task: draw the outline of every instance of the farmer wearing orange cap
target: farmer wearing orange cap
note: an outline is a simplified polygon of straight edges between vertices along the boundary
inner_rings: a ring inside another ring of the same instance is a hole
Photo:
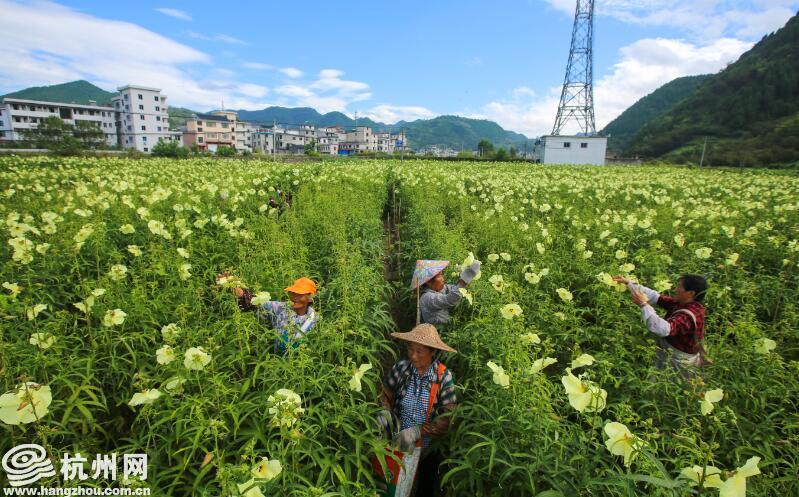
[[[232,289],[238,300],[239,307],[244,311],[255,311],[259,318],[269,322],[278,333],[275,343],[276,352],[283,354],[287,352],[289,347],[294,348],[298,347],[305,335],[315,326],[319,317],[311,305],[313,295],[317,292],[316,285],[313,280],[306,277],[298,278],[291,286],[284,288],[289,297],[289,302],[275,301],[266,301],[258,305],[252,304],[253,294],[249,289],[235,287]],[[225,272],[220,277],[227,276]]]

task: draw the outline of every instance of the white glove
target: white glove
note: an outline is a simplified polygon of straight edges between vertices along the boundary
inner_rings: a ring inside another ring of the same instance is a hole
[[[477,275],[480,271],[481,265],[480,261],[475,260],[472,264],[463,269],[459,278],[467,284],[469,284]]]
[[[392,422],[392,413],[387,409],[383,409],[376,415],[376,421],[379,429],[386,432],[390,429]]]
[[[409,453],[413,451],[416,445],[416,443],[421,437],[419,426],[417,425],[400,431],[394,438],[394,442],[402,452]]]

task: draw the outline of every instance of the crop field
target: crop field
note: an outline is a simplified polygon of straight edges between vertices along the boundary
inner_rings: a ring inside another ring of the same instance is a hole
[[[383,373],[404,350],[388,333],[409,330],[415,320],[415,298],[408,289],[415,259],[448,259],[447,280],[457,281],[457,267],[471,254],[482,262],[482,276],[470,285],[442,339],[459,351],[442,358],[454,374],[459,401],[451,433],[439,442],[445,455],[443,483],[447,496],[799,496],[799,177],[779,172],[702,170],[671,167],[561,167],[432,161],[340,160],[293,164],[259,161],[0,157],[0,221],[5,239],[0,254],[0,455],[22,444],[39,444],[55,464],[55,473],[35,485],[149,488],[152,495],[376,496],[370,457],[387,450],[374,419]],[[652,366],[655,345],[626,289],[609,278],[619,273],[668,293],[683,273],[701,273],[709,279],[705,349],[714,363],[702,369],[701,380],[687,382]],[[313,307],[323,317],[304,343],[285,357],[273,353],[274,331],[238,308],[229,287],[245,285],[260,298],[285,299],[283,288],[302,275],[320,285]],[[148,455],[147,475],[114,480],[92,477],[94,455],[111,453]],[[65,453],[87,457],[84,480],[59,472]]]

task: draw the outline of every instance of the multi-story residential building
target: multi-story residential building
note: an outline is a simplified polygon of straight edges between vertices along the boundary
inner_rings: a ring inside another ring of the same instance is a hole
[[[59,117],[66,123],[74,125],[82,121],[92,123],[105,134],[107,145],[112,146],[116,145],[118,141],[114,107],[100,106],[93,102],[87,105],[68,103],[47,102],[13,98],[4,98],[0,107],[0,141],[14,141],[24,139],[23,133],[36,127],[45,119],[49,117]]]
[[[224,146],[236,149],[237,136],[236,131],[238,121],[236,112],[224,111],[216,111],[209,113],[197,114],[187,120],[183,136],[183,144],[187,147],[192,147],[196,145],[199,150],[203,151],[214,152],[220,147]]]
[[[169,122],[167,110],[167,97],[161,94],[161,90],[142,86],[127,85],[116,89],[120,93],[113,97],[112,102],[116,115],[116,127],[118,134],[119,144],[124,148],[134,148],[144,152],[149,152],[160,140],[171,141],[175,135],[169,132]]]
[[[258,124],[244,121],[237,121],[235,130],[236,142],[235,148],[239,152],[252,152],[254,149],[254,140],[255,134],[259,128]]]

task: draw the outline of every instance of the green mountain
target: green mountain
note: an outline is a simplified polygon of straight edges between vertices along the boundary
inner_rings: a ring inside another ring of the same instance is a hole
[[[437,145],[458,149],[475,149],[480,139],[486,139],[498,146],[515,146],[522,149],[528,139],[523,135],[505,130],[492,121],[466,118],[455,116],[440,116],[432,119],[422,119],[411,122],[402,121],[392,124],[377,122],[367,118],[358,118],[357,124],[371,127],[377,130],[395,130],[404,129],[412,146],[416,148]],[[298,108],[271,107],[257,111],[236,110],[241,120],[267,124],[274,122],[290,124],[312,124],[318,126],[340,126],[351,127],[355,125],[355,120],[340,112],[331,112],[323,115],[311,108]]]
[[[785,164],[799,161],[799,15],[794,15],[783,28],[765,37],[735,62],[697,87],[696,91],[675,105],[664,114],[641,127],[624,153],[684,162],[698,162],[704,141],[707,137],[706,164],[717,165],[750,166]]]
[[[106,91],[84,80],[79,80],[66,83],[48,86],[36,87],[32,87],[4,95],[0,98],[15,98],[37,100],[41,101],[84,104],[89,104],[90,99],[96,102],[100,105],[110,105],[111,99],[116,93]]]
[[[659,117],[669,111],[673,106],[693,93],[699,85],[709,79],[713,75],[700,75],[696,76],[688,76],[675,79],[643,97],[612,121],[600,133],[608,137],[608,147],[611,151],[620,153],[629,146],[638,130],[645,124]]]
[[[475,149],[480,139],[487,139],[499,147],[514,147],[523,150],[528,139],[523,135],[505,130],[493,121],[466,118],[455,116],[440,116],[435,118],[390,124],[376,122],[368,118],[358,118],[357,124],[371,127],[376,130],[397,130],[404,129],[413,148],[419,148],[436,145],[457,149]],[[333,112],[322,114],[309,107],[289,108],[275,106],[256,111],[240,110],[236,111],[242,120],[266,124],[277,122],[283,124],[312,124],[318,126],[337,126],[351,127],[355,125],[355,120],[340,112]],[[87,104],[90,99],[100,104],[109,105],[115,93],[106,91],[86,81],[81,80],[58,85],[30,88],[9,94],[4,96],[46,101]],[[176,128],[185,124],[186,119],[197,112],[190,109],[168,106],[171,127]]]

